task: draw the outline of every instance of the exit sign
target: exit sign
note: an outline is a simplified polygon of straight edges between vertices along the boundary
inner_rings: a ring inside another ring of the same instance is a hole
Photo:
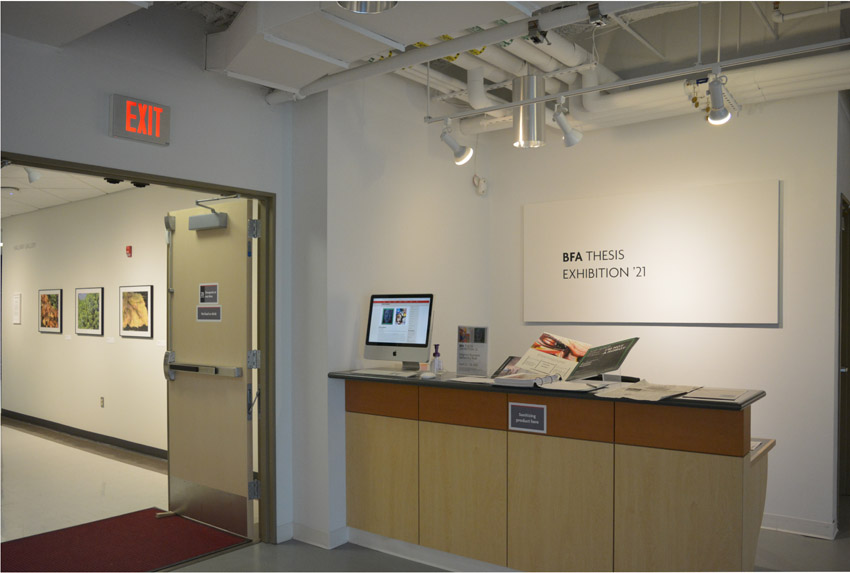
[[[110,135],[116,137],[125,138],[167,146],[170,142],[170,107],[152,102],[115,94],[111,96]]]

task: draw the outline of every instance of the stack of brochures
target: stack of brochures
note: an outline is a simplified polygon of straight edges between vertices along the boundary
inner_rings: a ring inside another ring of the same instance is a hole
[[[507,374],[494,376],[493,381],[494,385],[508,386],[531,387],[535,385],[540,385],[547,384],[560,380],[559,374],[544,375],[528,372],[516,372],[518,373]]]

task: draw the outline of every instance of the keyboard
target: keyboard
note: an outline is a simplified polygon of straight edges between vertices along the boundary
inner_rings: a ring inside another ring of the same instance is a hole
[[[413,370],[404,371],[400,370],[376,369],[364,369],[362,370],[355,370],[351,372],[354,374],[358,374],[370,376],[378,376],[397,377],[408,378],[416,376],[421,372]]]

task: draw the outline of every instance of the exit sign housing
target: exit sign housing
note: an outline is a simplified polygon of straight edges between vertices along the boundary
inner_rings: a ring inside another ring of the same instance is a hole
[[[110,136],[124,138],[162,145],[170,145],[170,107],[161,104],[121,95],[113,94],[111,98],[110,115]]]

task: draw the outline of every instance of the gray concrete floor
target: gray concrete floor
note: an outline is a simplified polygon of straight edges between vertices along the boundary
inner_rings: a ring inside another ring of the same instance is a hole
[[[167,486],[164,480],[165,465],[163,461],[9,420],[4,417],[2,436],[2,499],[0,511],[4,541],[153,506],[161,507]],[[255,544],[176,568],[180,571],[438,571],[433,567],[348,543],[330,551],[293,540],[278,545]],[[850,497],[843,497],[839,512],[841,520],[839,537],[832,541],[767,530],[760,531],[755,571],[850,571]],[[47,467],[51,462],[58,467]]]

